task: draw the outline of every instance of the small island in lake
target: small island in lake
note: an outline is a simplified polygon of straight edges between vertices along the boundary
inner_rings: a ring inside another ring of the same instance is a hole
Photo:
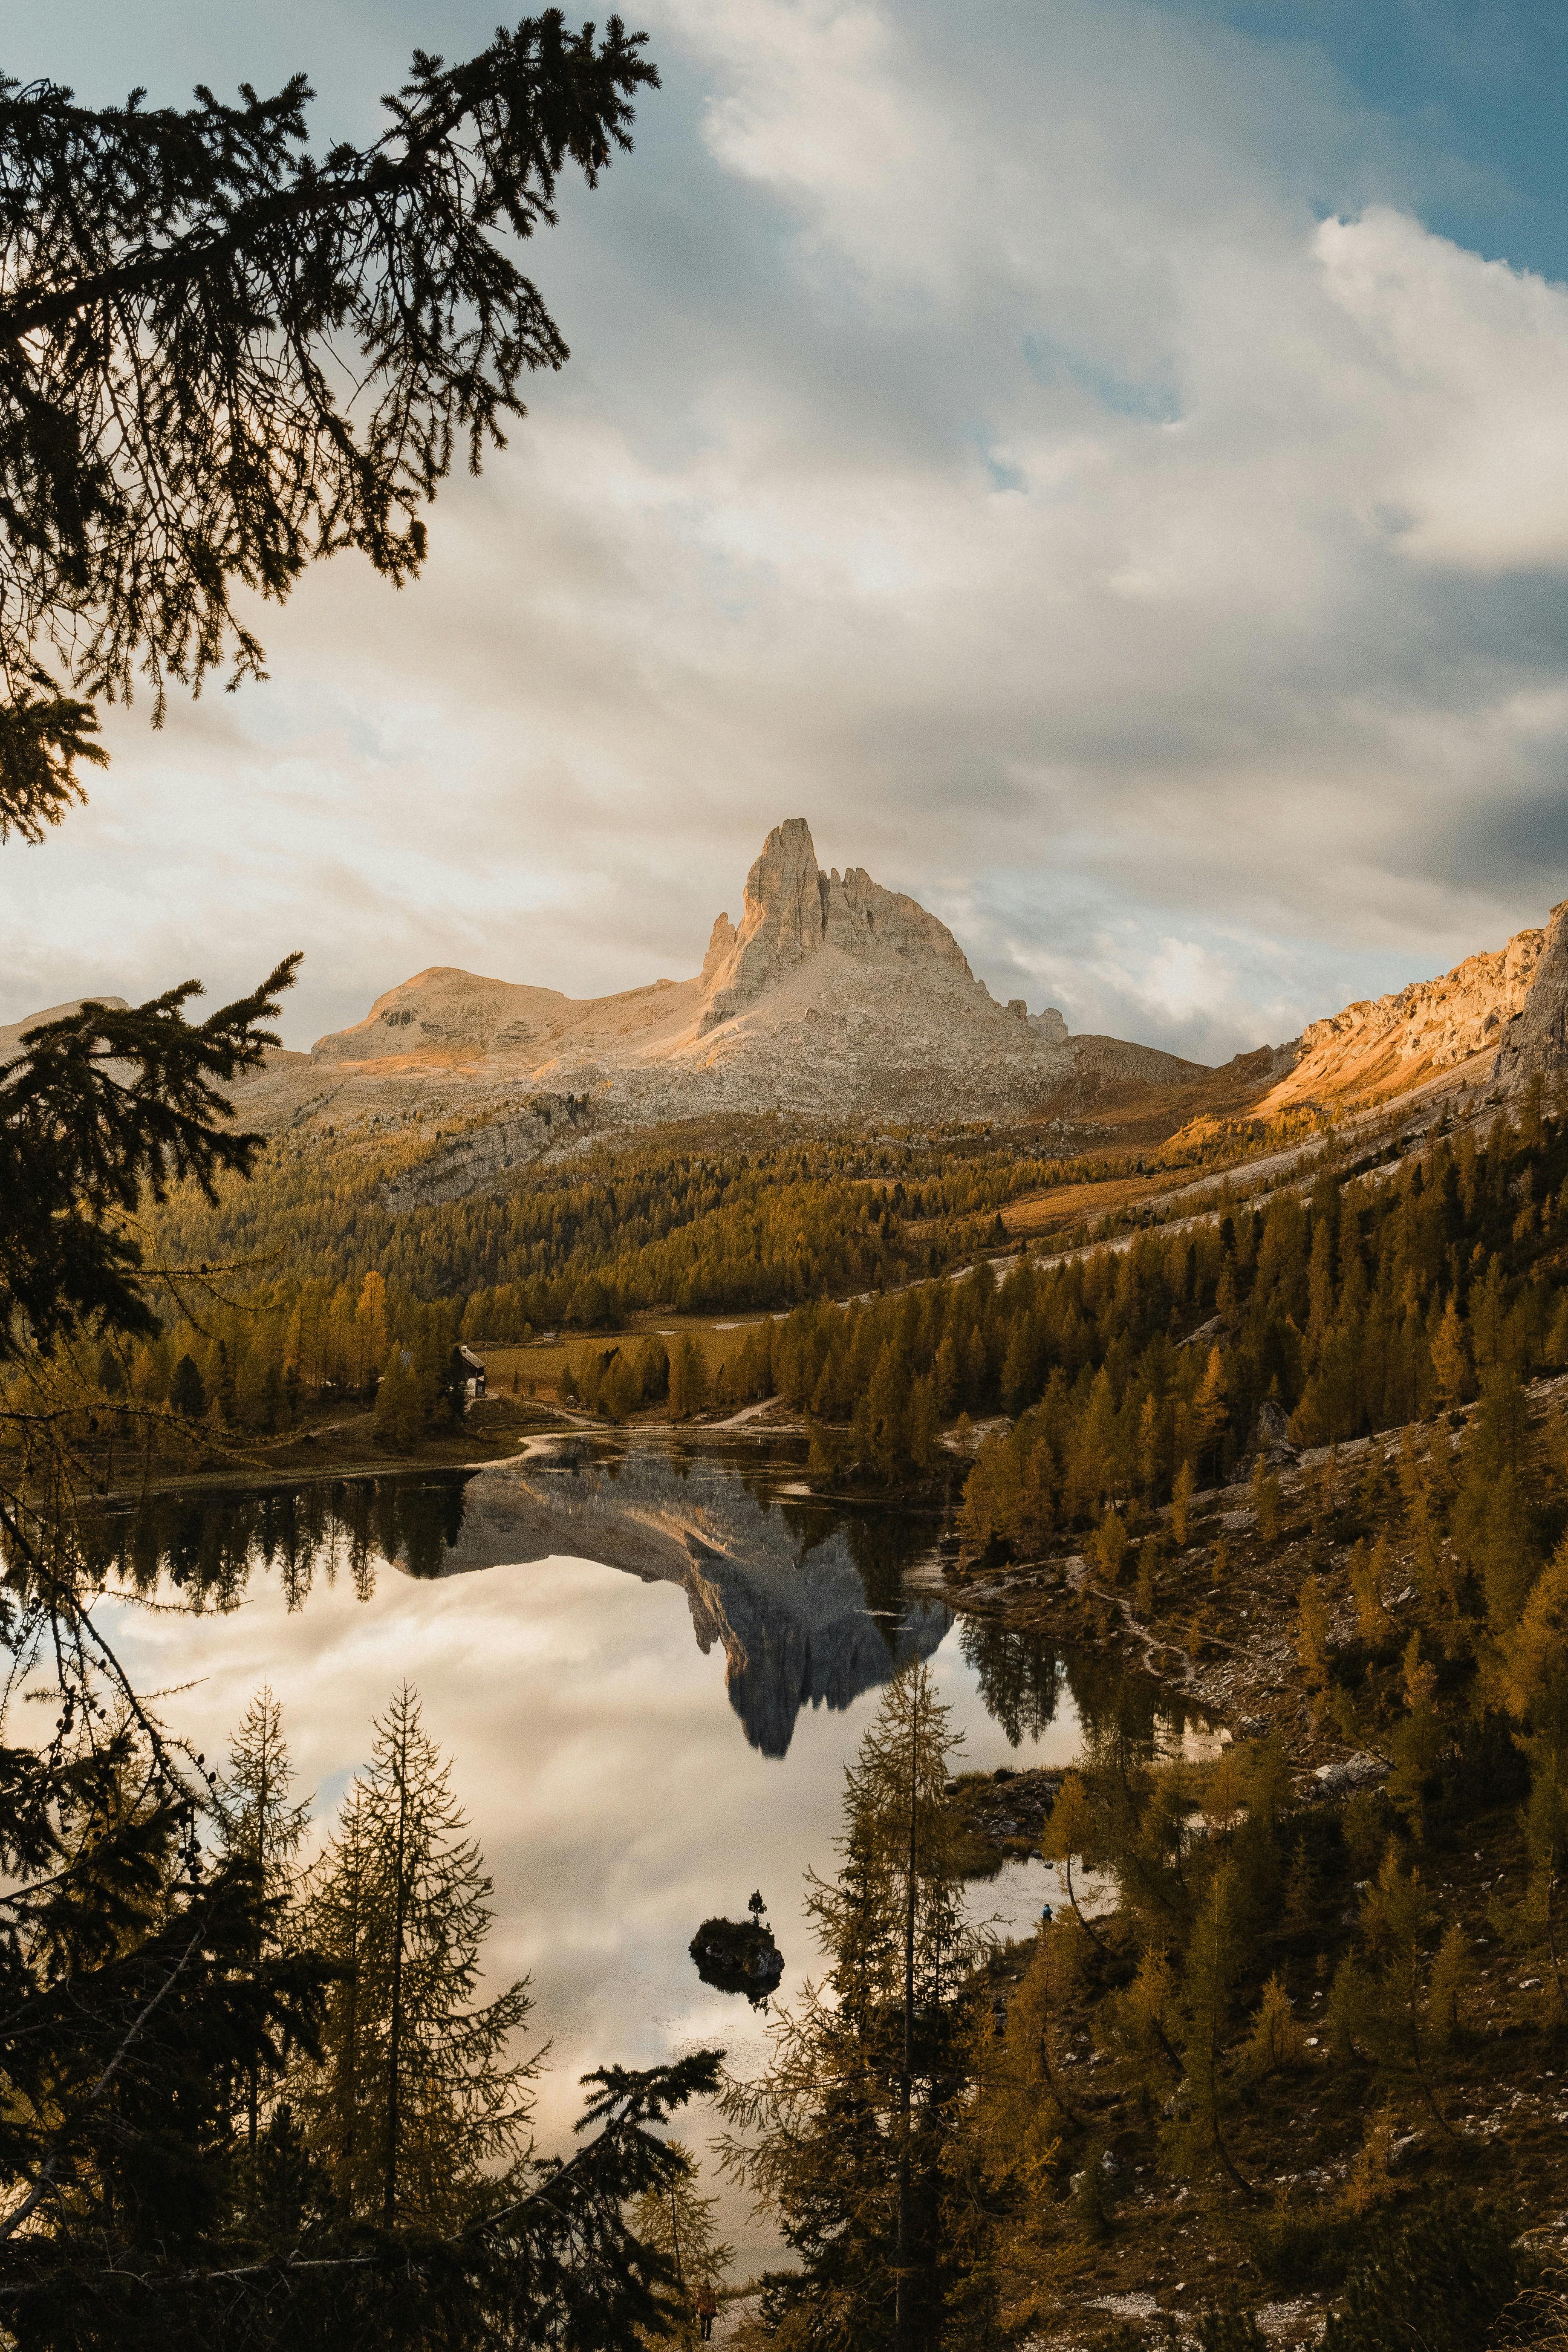
[[[776,1990],[785,1964],[770,1928],[754,1917],[740,1922],[713,1916],[700,1925],[689,1948],[702,1980],[721,1990],[743,1993],[755,2004]]]

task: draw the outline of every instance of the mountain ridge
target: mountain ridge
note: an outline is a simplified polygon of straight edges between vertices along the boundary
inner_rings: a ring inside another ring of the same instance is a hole
[[[1534,1074],[1568,1070],[1568,901],[1495,950],[1479,950],[1443,973],[1309,1024],[1298,1038],[1238,1055],[1219,1069],[1121,1039],[1069,1032],[1059,1009],[998,1003],[973,972],[953,932],[910,895],[883,888],[861,867],[822,869],[805,818],[774,826],[746,877],[739,920],[716,917],[700,968],[689,977],[579,1000],[553,988],[432,965],[383,992],[360,1022],[318,1039],[308,1054],[279,1050],[235,1089],[236,1118],[268,1132],[405,1136],[418,1161],[388,1174],[387,1203],[399,1209],[491,1187],[515,1169],[605,1133],[721,1116],[746,1118],[778,1114],[843,1125],[954,1126],[971,1122],[1061,1130],[1064,1150],[1119,1130],[1125,1141],[1154,1140],[1216,1118],[1263,1125],[1302,1112],[1331,1117],[1393,1103],[1419,1087],[1523,1087]],[[27,1022],[0,1029],[0,1065],[16,1050]]]
[[[711,1114],[787,1114],[840,1121],[1025,1120],[1070,1082],[1166,1085],[1202,1078],[1205,1066],[1123,1040],[1070,1037],[1059,1010],[999,1003],[975,976],[952,931],[910,896],[884,889],[861,867],[821,869],[806,820],[795,817],[773,828],[747,877],[739,921],[719,915],[696,973],[595,998],[574,999],[556,990],[434,965],[382,994],[361,1022],[319,1039],[308,1055],[279,1055],[243,1089],[242,1116],[273,1130],[301,1122],[433,1127],[447,1149],[430,1183],[489,1182],[555,1143],[563,1129],[648,1126]],[[450,1142],[440,1131],[453,1120],[468,1132]]]

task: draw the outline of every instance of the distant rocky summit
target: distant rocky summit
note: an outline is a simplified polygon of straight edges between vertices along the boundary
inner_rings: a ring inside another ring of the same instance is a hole
[[[20,1049],[24,1032],[79,1014],[87,1003],[95,1003],[111,1010],[123,1011],[128,1009],[127,1001],[117,995],[106,995],[96,998],[72,1000],[30,1014],[17,1023],[0,1025],[0,1066],[14,1057]]]
[[[384,1138],[388,1144],[387,1204],[398,1211],[492,1188],[514,1170],[605,1134],[685,1119],[782,1114],[837,1125],[1053,1124],[1070,1150],[1100,1133],[1131,1144],[1215,1123],[1374,1106],[1435,1082],[1518,1090],[1534,1073],[1568,1071],[1568,903],[1498,950],[1473,954],[1447,973],[1311,1023],[1295,1041],[1240,1055],[1220,1071],[1114,1037],[1070,1034],[1058,1009],[995,1002],[946,926],[911,898],[879,886],[861,868],[822,870],[806,821],[797,816],[773,829],[746,878],[739,922],[719,914],[693,976],[589,1000],[437,965],[382,995],[359,1024],[320,1040],[308,1055],[279,1051],[237,1089],[237,1115],[264,1130]],[[20,1045],[21,1023],[0,1030],[0,1065]]]
[[[910,898],[883,888],[861,869],[822,871],[806,821],[795,817],[773,830],[747,877],[739,923],[721,913],[696,975],[593,1000],[436,966],[385,993],[359,1024],[320,1040],[309,1055],[279,1055],[244,1091],[244,1117],[274,1129],[304,1120],[358,1129],[368,1123],[461,1129],[388,1194],[396,1206],[471,1192],[580,1133],[716,1114],[793,1113],[844,1122],[1029,1118],[1073,1080],[1171,1086],[1204,1077],[1204,1066],[1116,1039],[1070,1036],[1059,1010],[998,1003],[973,973],[950,929]]]

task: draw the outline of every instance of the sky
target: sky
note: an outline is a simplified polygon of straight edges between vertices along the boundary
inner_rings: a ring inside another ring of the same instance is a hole
[[[1214,1062],[1503,940],[1568,892],[1568,16],[1536,0],[659,0],[638,12],[664,79],[596,193],[573,183],[527,263],[573,350],[482,477],[444,488],[424,577],[399,594],[340,557],[265,617],[268,682],[174,705],[156,734],[144,699],[109,721],[113,766],[44,845],[0,851],[0,1022],[93,990],[137,997],[198,973],[219,997],[247,988],[289,948],[307,956],[283,1033],[297,1046],[361,1016],[379,992],[433,962],[590,994],[691,972],[771,824],[805,814],[825,866],[859,865],[942,916],[996,995]],[[70,82],[85,101],[311,77],[321,137],[366,137],[416,44],[456,59],[489,40],[495,0],[60,0],[47,11],[0,0],[0,67]]]

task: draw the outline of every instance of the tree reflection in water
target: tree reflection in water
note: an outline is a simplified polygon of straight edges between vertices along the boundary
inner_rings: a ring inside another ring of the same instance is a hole
[[[331,1580],[346,1572],[363,1598],[374,1591],[377,1567],[391,1562],[417,1578],[438,1575],[463,1529],[468,1472],[326,1481],[260,1490],[178,1490],[151,1495],[127,1513],[105,1511],[88,1525],[89,1554],[94,1575],[149,1594],[163,1577],[178,1587],[194,1611],[237,1606],[254,1572],[277,1573],[290,1611],[303,1606],[318,1574]]]
[[[961,1646],[987,1708],[1015,1747],[1039,1740],[1054,1721],[1065,1693],[1087,1739],[1099,1752],[1148,1757],[1154,1749],[1178,1746],[1189,1729],[1207,1730],[1207,1721],[1147,1675],[1130,1669],[1116,1654],[1062,1644],[1032,1629],[1011,1627],[991,1620],[969,1619],[961,1626]]]
[[[369,1597],[387,1563],[419,1580],[555,1557],[583,1558],[683,1588],[698,1647],[723,1652],[727,1694],[750,1745],[769,1758],[785,1755],[804,1707],[845,1708],[913,1658],[932,1655],[952,1622],[943,1603],[910,1591],[905,1571],[929,1555],[938,1525],[933,1515],[803,1492],[797,1459],[776,1449],[727,1457],[680,1446],[611,1448],[573,1439],[542,1454],[480,1474],[458,1471],[337,1478],[264,1490],[191,1489],[152,1495],[129,1512],[103,1511],[91,1533],[93,1565],[102,1578],[146,1594],[165,1578],[197,1612],[234,1608],[257,1573],[276,1578],[290,1612],[301,1608],[318,1580]],[[1142,1749],[1173,1735],[1168,1696],[1114,1655],[1063,1648],[1037,1633],[972,1619],[961,1630],[962,1649],[986,1706],[1014,1747],[1037,1742],[1057,1720],[1064,1691],[1092,1741]]]

